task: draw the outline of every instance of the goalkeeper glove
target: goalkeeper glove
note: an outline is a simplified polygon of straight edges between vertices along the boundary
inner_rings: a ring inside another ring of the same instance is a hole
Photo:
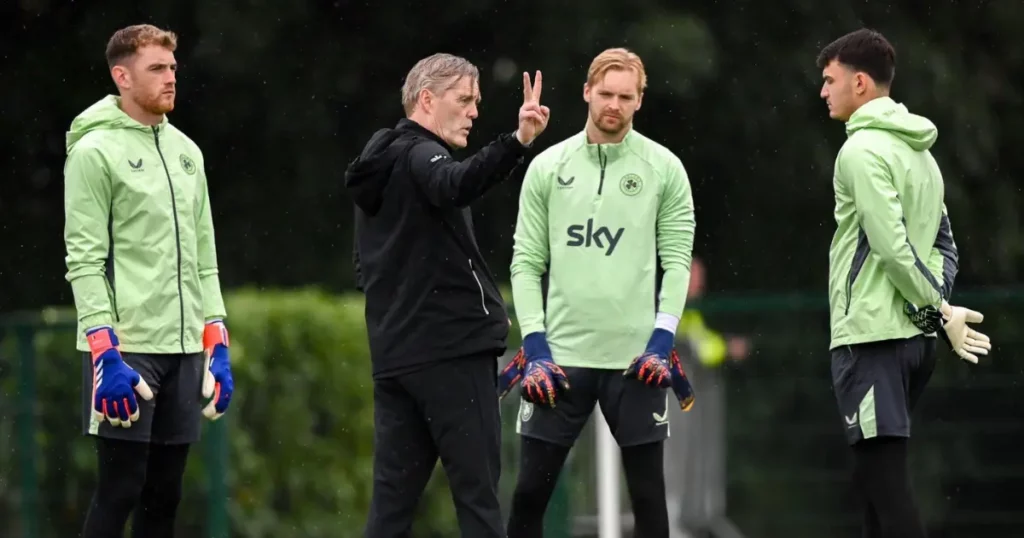
[[[211,399],[203,411],[203,415],[212,420],[217,420],[227,411],[233,392],[233,379],[229,355],[229,338],[227,328],[220,319],[208,322],[205,326],[203,337],[203,345],[206,359],[202,387],[203,396]]]
[[[499,394],[504,397],[516,382],[521,381],[521,396],[524,400],[538,405],[542,404],[554,408],[559,397],[570,388],[566,374],[553,360],[545,335],[541,332],[535,332],[526,336],[518,353],[503,370],[499,382]]]
[[[938,333],[961,359],[977,364],[978,360],[977,355],[987,355],[992,346],[988,336],[969,327],[967,323],[981,323],[984,318],[983,314],[963,307],[949,305],[945,300],[937,310],[933,305],[920,309],[909,303],[905,303],[905,312],[918,329],[927,334]]]
[[[667,388],[671,387],[683,411],[689,411],[693,406],[695,399],[694,392],[682,366],[678,355],[674,347],[674,334],[667,330],[658,328],[653,331],[644,353],[634,359],[623,375],[628,378],[635,378],[654,388]]]
[[[91,353],[93,364],[93,412],[101,420],[105,419],[113,426],[128,428],[138,419],[140,415],[136,392],[145,400],[153,400],[152,391],[141,375],[124,362],[119,351],[119,341],[112,327],[102,326],[90,329],[86,333],[86,337]]]

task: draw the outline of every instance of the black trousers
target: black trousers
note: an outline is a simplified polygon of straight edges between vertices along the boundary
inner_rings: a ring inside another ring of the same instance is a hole
[[[416,371],[374,381],[374,406],[375,438],[373,472],[374,478],[370,510],[365,532],[366,538],[396,538],[409,537],[415,510],[439,457],[446,473],[454,501],[461,534],[465,538],[504,538],[498,494],[501,430],[497,393],[497,358],[492,356],[438,362]]]

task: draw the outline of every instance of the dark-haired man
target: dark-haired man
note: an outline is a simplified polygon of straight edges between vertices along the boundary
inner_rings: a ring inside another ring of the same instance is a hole
[[[203,156],[198,146],[169,122],[166,115],[175,108],[177,35],[150,25],[134,25],[116,31],[107,44],[106,59],[119,95],[102,98],[75,117],[66,135],[65,194],[65,236],[67,276],[73,292],[78,321],[78,350],[83,351],[83,431],[95,438],[98,459],[96,488],[84,525],[82,538],[122,537],[127,518],[134,510],[133,537],[157,538],[174,536],[174,524],[190,445],[200,439],[202,413],[214,420],[227,410],[233,391],[224,305],[220,290],[212,216]],[[212,399],[203,410],[202,395]]]
[[[926,536],[910,487],[907,465],[907,441],[910,435],[910,414],[934,370],[936,333],[944,339],[962,359],[974,363],[991,348],[988,337],[966,326],[983,321],[980,313],[948,304],[958,267],[958,256],[944,202],[943,177],[930,151],[937,138],[937,128],[928,119],[914,114],[888,96],[895,71],[895,50],[880,33],[861,28],[827,45],[816,58],[824,80],[820,96],[826,100],[831,118],[845,122],[847,138],[836,159],[834,173],[836,231],[830,249],[829,290],[831,313],[831,369],[834,391],[849,444],[854,448],[854,482],[865,504],[865,537],[916,538]]]

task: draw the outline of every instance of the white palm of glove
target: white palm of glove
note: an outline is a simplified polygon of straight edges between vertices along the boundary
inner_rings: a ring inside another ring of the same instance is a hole
[[[954,351],[963,360],[976,364],[978,363],[978,355],[988,355],[991,345],[989,337],[971,328],[967,323],[981,323],[984,318],[983,314],[963,307],[953,306],[943,301],[940,309],[944,320],[943,328]]]

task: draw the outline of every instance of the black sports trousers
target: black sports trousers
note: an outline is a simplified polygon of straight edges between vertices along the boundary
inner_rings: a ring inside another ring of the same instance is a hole
[[[501,430],[497,386],[497,356],[487,355],[438,362],[398,376],[374,379],[374,478],[370,510],[365,529],[365,538],[389,538],[408,537],[419,501],[439,457],[446,473],[454,501],[462,538],[505,538],[498,496]]]

